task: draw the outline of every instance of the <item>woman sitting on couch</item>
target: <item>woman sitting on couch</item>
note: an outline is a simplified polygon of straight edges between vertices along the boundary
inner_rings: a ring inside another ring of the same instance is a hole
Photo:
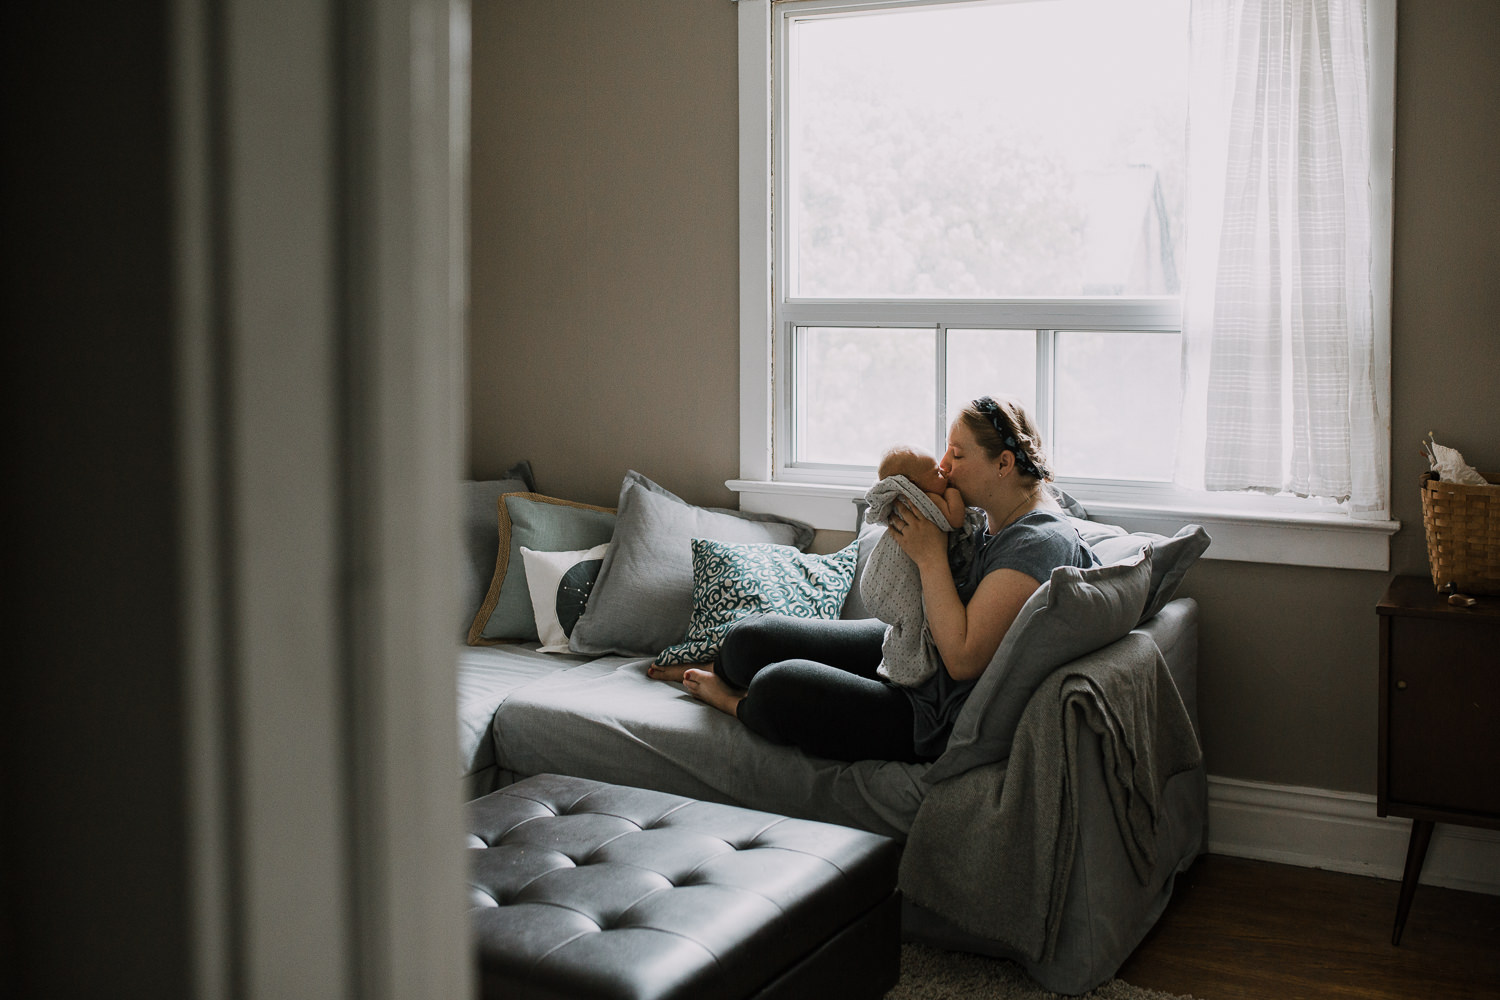
[[[955,580],[949,567],[946,536],[940,528],[902,502],[888,529],[919,568],[927,624],[944,667],[915,687],[900,687],[877,676],[886,624],[878,620],[810,620],[778,615],[751,616],[729,631],[715,663],[704,668],[650,667],[651,677],[680,681],[693,696],[740,719],[747,727],[775,742],[795,745],[812,754],[842,761],[874,759],[914,762],[935,760],[943,752],[958,712],[1026,601],[1058,566],[1098,566],[1098,559],[1064,518],[1042,483],[1050,478],[1039,434],[1018,401],[984,396],[965,407],[952,425],[940,469],[968,506],[982,508],[989,522],[966,579]]]

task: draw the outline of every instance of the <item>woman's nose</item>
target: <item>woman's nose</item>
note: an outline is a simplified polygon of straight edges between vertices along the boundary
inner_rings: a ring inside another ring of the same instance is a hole
[[[950,453],[945,452],[939,463],[939,469],[945,478],[950,476],[952,467]]]

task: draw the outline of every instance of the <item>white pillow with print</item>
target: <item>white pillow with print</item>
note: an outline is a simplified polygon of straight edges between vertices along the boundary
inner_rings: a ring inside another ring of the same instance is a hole
[[[520,547],[542,652],[570,653],[568,642],[573,627],[584,610],[603,561],[609,542],[585,550],[550,552],[532,550],[524,546]]]

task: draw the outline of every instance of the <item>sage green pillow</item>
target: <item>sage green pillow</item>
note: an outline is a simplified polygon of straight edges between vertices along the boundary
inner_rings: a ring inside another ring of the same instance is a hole
[[[498,539],[496,563],[486,596],[473,620],[467,638],[469,645],[487,645],[538,640],[538,633],[520,546],[543,552],[583,550],[612,541],[616,517],[613,509],[577,503],[530,493],[509,493],[498,498],[496,512]]]
[[[497,507],[500,496],[509,493],[535,492],[536,488],[531,476],[529,463],[523,462],[507,470],[499,480],[467,481],[460,484],[461,524],[461,553],[459,583],[460,606],[455,612],[458,636],[467,636],[476,609],[485,598],[497,559]]]

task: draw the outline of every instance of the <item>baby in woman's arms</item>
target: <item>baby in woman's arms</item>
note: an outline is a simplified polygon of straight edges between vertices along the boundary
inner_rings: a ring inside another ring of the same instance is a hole
[[[931,499],[943,513],[952,529],[962,528],[965,520],[965,506],[960,491],[949,485],[935,457],[918,450],[902,445],[886,451],[877,469],[877,478],[883,480],[894,475],[902,475]]]
[[[887,531],[875,545],[860,575],[860,588],[870,612],[889,625],[882,643],[882,661],[876,673],[900,685],[913,686],[926,680],[939,669],[941,659],[927,629],[920,574],[914,561],[901,549],[895,537]],[[985,513],[978,508],[965,509],[962,493],[948,482],[935,457],[904,445],[887,451],[877,467],[879,480],[867,493],[865,519],[870,524],[889,525],[900,504],[905,503],[913,515],[932,521],[948,533],[948,563],[956,579],[966,579],[983,531]]]

